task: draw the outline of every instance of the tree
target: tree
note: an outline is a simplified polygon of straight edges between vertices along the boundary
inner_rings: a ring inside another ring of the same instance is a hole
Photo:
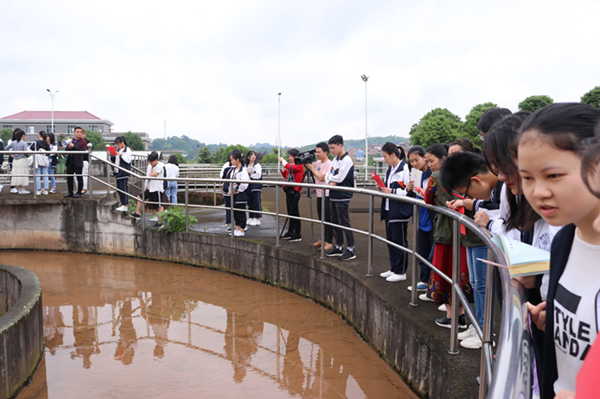
[[[279,161],[277,155],[278,149],[277,147],[273,147],[271,152],[270,153],[266,153],[261,157],[260,162],[262,164],[275,164]]]
[[[449,142],[458,137],[463,123],[459,117],[446,109],[436,108],[422,117],[418,124],[418,127],[413,131],[411,128],[411,145],[420,145],[426,148],[432,144]]]
[[[140,136],[137,135],[129,131],[129,132],[123,134],[123,136],[127,142],[128,145],[132,150],[137,151],[144,151],[145,149],[144,145],[140,137]]]
[[[13,130],[14,129],[10,129],[6,128],[8,129],[1,129],[0,132],[0,138],[3,142],[5,147],[7,145],[9,140],[12,138]]]
[[[201,148],[198,153],[198,163],[211,163],[212,159],[212,155],[210,150],[206,146],[202,148]]]
[[[101,133],[94,131],[86,131],[86,140],[93,145],[92,150],[95,151],[105,151],[105,141],[101,134]]]
[[[482,142],[478,136],[480,131],[477,129],[477,125],[483,113],[488,109],[498,107],[495,103],[487,102],[485,103],[474,106],[466,117],[461,129],[461,135],[469,139],[473,144],[481,146]]]
[[[536,96],[532,96],[528,97],[518,104],[519,109],[523,111],[527,111],[532,112],[545,106],[553,103],[554,102],[552,98],[548,96],[544,95],[540,95]]]
[[[248,153],[248,149],[242,145],[238,144],[234,145],[231,145],[225,148],[219,148],[215,153],[213,159],[213,163],[216,163],[221,164],[226,162],[227,160],[227,156],[235,149],[240,149],[244,157]]]
[[[589,105],[595,108],[600,110],[600,86],[596,86],[596,87],[585,94],[581,97],[581,102]]]

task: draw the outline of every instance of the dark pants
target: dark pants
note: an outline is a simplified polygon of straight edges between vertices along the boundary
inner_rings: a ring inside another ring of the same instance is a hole
[[[76,167],[74,163],[71,163],[67,165],[66,171],[67,175],[67,179],[68,193],[73,195],[73,186],[74,182],[73,175],[76,174],[77,176],[78,189],[77,193],[80,194],[83,187],[83,176],[81,175],[82,171],[82,167]]]
[[[128,191],[128,178],[123,178],[121,179],[117,179],[117,189],[120,190],[119,193],[119,197],[122,205],[128,206],[128,197],[126,194]],[[124,191],[124,193],[122,192],[120,191]]]
[[[323,219],[321,210],[322,208],[322,197],[317,197],[317,204],[318,216],[320,220],[324,220],[326,222],[331,222],[331,206],[329,197],[325,197],[325,214]],[[325,242],[332,243],[333,237],[333,227],[325,224]]]
[[[233,216],[235,221],[235,225],[241,227],[243,230],[246,226],[246,203],[238,203],[234,204],[234,209],[236,209]],[[244,210],[242,211],[237,211],[239,210]]]
[[[407,228],[408,222],[394,222],[390,223],[386,214],[386,236],[387,240],[408,248],[407,233]],[[390,270],[396,274],[406,274],[408,263],[408,254],[405,252],[395,247],[388,244],[389,257],[390,261]]]
[[[231,224],[231,213],[230,209],[231,205],[231,197],[229,196],[224,196],[225,201],[226,215],[226,223],[227,225]]]
[[[263,214],[251,212],[254,211],[262,211],[261,200],[261,190],[256,190],[258,191],[251,191],[250,193],[250,197],[248,203],[248,209],[250,210],[249,215],[250,218],[256,218],[258,219],[262,217],[262,215]]]
[[[346,227],[351,227],[349,216],[349,201],[330,201],[331,207],[331,221],[335,224]],[[333,232],[335,239],[335,243],[336,247],[343,247],[344,243],[344,234],[346,237],[348,249],[353,249],[355,244],[354,239],[353,232],[348,230],[344,230],[338,227],[334,227]]]
[[[429,260],[431,262],[432,257],[431,254],[434,242],[433,239],[433,229],[429,231],[424,231],[418,228],[418,246],[417,253],[424,258]],[[420,282],[428,284],[431,271],[431,269],[425,265],[422,261],[419,260],[420,272]]]
[[[299,202],[301,194],[295,190],[292,192],[286,192],[286,202],[288,215],[293,216],[299,216]],[[301,236],[301,221],[296,219],[289,219],[289,225],[288,232],[292,235],[297,236]]]

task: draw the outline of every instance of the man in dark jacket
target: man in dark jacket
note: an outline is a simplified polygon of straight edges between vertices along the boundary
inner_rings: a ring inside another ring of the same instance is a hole
[[[84,154],[70,154],[67,156],[66,167],[67,178],[68,194],[64,196],[66,198],[70,197],[77,198],[81,197],[81,191],[83,187],[83,176],[81,175],[83,167]],[[80,127],[76,127],[74,131],[75,139],[66,146],[66,151],[87,151],[87,142],[84,137],[84,130]],[[75,194],[73,193],[74,175],[77,175],[78,190]]]

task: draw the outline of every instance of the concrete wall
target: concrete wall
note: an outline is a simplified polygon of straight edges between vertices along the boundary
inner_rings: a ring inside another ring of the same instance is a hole
[[[23,268],[0,264],[0,307],[5,313],[0,319],[0,396],[6,398],[12,397],[32,375],[43,353],[44,340],[43,335],[43,318],[41,298],[41,287],[38,279],[34,274]]]
[[[367,282],[334,263],[247,239],[232,239],[226,236],[197,233],[176,233],[167,236],[155,230],[137,228],[131,219],[124,219],[98,200],[47,201],[43,204],[28,200],[0,202],[0,214],[14,216],[10,218],[0,218],[0,248],[49,249],[127,255],[206,266],[250,277],[303,294],[335,311],[348,321],[415,390],[424,396],[462,398],[475,397],[477,390],[472,379],[467,384],[465,373],[461,371],[458,358],[448,354],[447,340],[440,339],[439,335],[425,330],[415,322],[415,312],[408,312],[407,306],[390,303]]]

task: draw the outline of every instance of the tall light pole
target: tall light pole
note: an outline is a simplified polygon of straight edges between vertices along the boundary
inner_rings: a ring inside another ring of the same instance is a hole
[[[52,102],[51,121],[51,129],[53,134],[55,134],[54,121],[54,97],[57,92],[58,94],[58,90],[56,90],[53,92],[49,89],[46,90],[50,93]]]
[[[278,93],[278,139],[277,138],[278,146],[278,169],[282,168],[281,167],[279,159],[281,158],[281,147],[280,128],[280,103],[281,93]]]
[[[367,84],[369,77],[364,74],[361,77],[363,81],[365,84],[365,155],[365,181],[367,181],[368,177],[367,171],[368,169],[368,139],[367,118]]]

